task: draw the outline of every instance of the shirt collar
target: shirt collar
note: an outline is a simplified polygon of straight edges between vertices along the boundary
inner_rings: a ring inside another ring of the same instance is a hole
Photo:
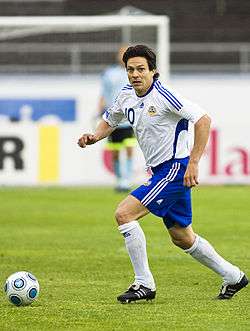
[[[136,94],[136,96],[140,98],[144,97],[149,94],[152,90],[154,86],[155,80],[154,80],[152,84],[145,94],[141,96],[140,96]]]

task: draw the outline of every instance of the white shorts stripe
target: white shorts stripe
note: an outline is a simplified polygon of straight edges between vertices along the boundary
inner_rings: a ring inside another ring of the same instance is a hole
[[[180,163],[176,163],[178,162],[174,163],[167,176],[160,181],[142,200],[141,202],[146,206],[147,205],[162,191],[167,184],[175,179],[180,168]]]
[[[167,176],[159,181],[156,186],[152,188],[142,200],[141,202],[144,204],[144,203],[150,196],[152,194],[157,190],[160,185],[161,187],[161,183],[168,179],[171,176],[177,165],[177,163],[174,163]]]
[[[175,171],[172,175],[172,177],[164,182],[162,186],[161,184],[161,188],[160,186],[156,192],[155,192],[153,196],[151,196],[150,201],[149,201],[144,205],[148,205],[162,190],[166,187],[168,183],[174,180],[177,175],[178,171],[180,167],[180,164],[178,164],[178,166],[175,170]]]

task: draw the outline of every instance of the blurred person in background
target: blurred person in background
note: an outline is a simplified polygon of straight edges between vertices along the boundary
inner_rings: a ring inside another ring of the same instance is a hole
[[[153,300],[156,295],[156,285],[149,266],[146,247],[146,239],[138,220],[150,213],[162,218],[173,243],[197,261],[221,276],[222,280],[222,286],[217,298],[221,300],[230,299],[239,291],[248,285],[248,280],[244,272],[218,254],[210,243],[201,236],[194,232],[192,225],[192,211],[191,188],[198,185],[199,162],[208,140],[211,120],[206,111],[191,101],[179,95],[167,86],[161,84],[157,70],[155,53],[145,45],[138,45],[133,47],[129,47],[123,55],[123,59],[131,85],[121,91],[114,104],[105,113],[94,134],[84,133],[77,142],[82,148],[95,143],[111,134],[121,120],[127,118],[133,126],[134,131],[145,158],[146,164],[152,171],[152,177],[144,184],[135,189],[118,205],[115,215],[118,225],[118,229],[124,238],[126,248],[134,270],[134,281],[125,292],[117,297],[118,301],[125,303],[140,300]],[[189,124],[194,124],[194,142],[191,151],[188,145],[190,135]],[[170,286],[167,282],[165,286]]]
[[[106,148],[111,151],[113,169],[116,179],[116,183],[115,190],[118,192],[125,192],[131,190],[133,167],[133,149],[136,143],[131,125],[128,121],[121,122],[114,132],[112,132],[107,141]],[[122,60],[123,54],[127,48],[126,46],[121,46],[117,56],[117,64],[110,66],[102,73],[101,82],[101,95],[98,104],[98,118],[100,118],[105,111],[112,105],[122,88],[125,87],[128,82],[127,74]],[[123,151],[126,152],[122,155]]]

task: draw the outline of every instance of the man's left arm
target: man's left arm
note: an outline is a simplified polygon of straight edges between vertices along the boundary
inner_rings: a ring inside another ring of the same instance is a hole
[[[195,186],[199,184],[198,179],[198,165],[201,157],[203,153],[209,137],[209,135],[211,120],[209,116],[208,115],[204,115],[195,123],[194,128],[194,144],[191,152],[189,161],[184,177],[184,186],[191,187]]]

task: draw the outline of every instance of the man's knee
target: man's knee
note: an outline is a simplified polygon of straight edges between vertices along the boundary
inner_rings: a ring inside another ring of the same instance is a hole
[[[169,231],[171,238],[172,241],[176,246],[181,248],[182,249],[186,249],[191,248],[195,240],[195,235],[191,227],[187,228],[180,228],[176,227],[171,230],[170,228]]]
[[[129,218],[129,214],[127,208],[126,208],[120,204],[117,208],[115,212],[115,217],[118,224],[119,225],[121,225],[127,223],[131,221]]]
[[[131,222],[132,221],[137,220],[146,215],[149,213],[149,210],[145,207],[134,197],[130,195],[122,201],[118,206],[115,213],[115,217],[117,221],[118,224],[120,225]]]

